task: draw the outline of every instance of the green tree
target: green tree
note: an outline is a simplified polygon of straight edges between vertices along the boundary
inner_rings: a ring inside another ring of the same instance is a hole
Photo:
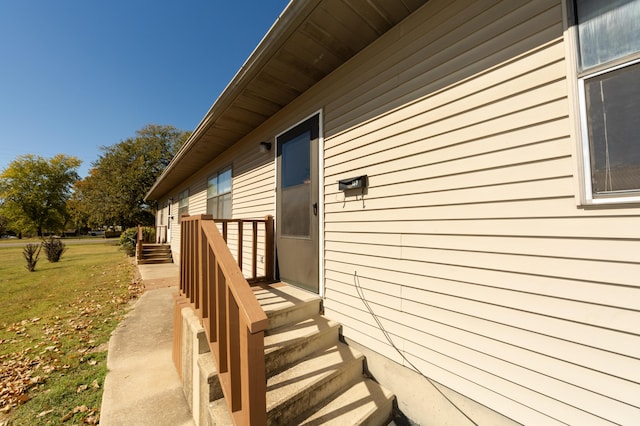
[[[12,228],[21,232],[37,231],[38,235],[42,236],[44,230],[58,231],[62,230],[68,217],[66,209],[66,204],[71,195],[72,186],[79,178],[76,170],[82,162],[76,157],[59,154],[49,159],[29,154],[16,158],[0,175],[0,197],[4,202],[3,213],[8,218]]]
[[[125,229],[139,224],[146,225],[153,224],[153,216],[151,207],[144,200],[145,195],[191,133],[168,126],[150,124],[137,131],[135,137],[126,139],[114,145],[101,148],[102,152],[85,179],[76,184],[72,201],[75,220],[85,220],[90,227],[119,225]]]

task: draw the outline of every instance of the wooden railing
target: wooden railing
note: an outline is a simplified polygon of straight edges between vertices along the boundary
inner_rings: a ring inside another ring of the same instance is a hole
[[[158,242],[159,228],[163,228],[157,226],[155,227],[138,225],[138,230],[136,240],[136,257],[138,260],[142,259],[143,248],[145,244],[153,243],[153,241]],[[166,235],[166,226],[165,229],[165,237]]]
[[[242,264],[242,253],[235,259],[228,248],[226,242],[210,215],[188,216],[181,216],[180,291],[201,318],[216,364],[224,396],[235,425],[266,425],[266,388],[264,350],[264,333],[268,325],[268,320],[240,268]],[[273,218],[253,221],[223,221],[223,234],[229,223],[252,223],[254,241],[258,241],[256,226],[263,223],[266,228],[266,246],[273,246]],[[265,265],[273,264],[273,259],[265,256]],[[255,258],[257,250],[252,250]]]
[[[274,281],[274,254],[273,233],[274,229],[272,216],[268,216],[263,220],[231,219],[215,219],[215,223],[222,224],[222,236],[224,241],[228,243],[229,235],[230,231],[235,231],[236,241],[236,260],[240,269],[247,278],[249,282],[264,281]],[[264,275],[258,275],[258,255],[259,225],[264,223],[264,246],[262,262],[264,265]],[[251,253],[249,258],[251,271],[243,271],[243,265],[246,259],[244,256],[245,252],[245,235],[250,234]]]

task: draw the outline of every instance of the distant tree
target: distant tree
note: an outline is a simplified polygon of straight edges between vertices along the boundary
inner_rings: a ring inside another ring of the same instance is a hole
[[[6,234],[8,230],[8,226],[9,222],[8,218],[4,215],[3,210],[3,206],[1,202],[0,204],[0,236],[2,236]]]
[[[0,199],[4,200],[3,211],[11,223],[11,227],[21,232],[26,232],[35,230],[40,237],[45,229],[55,231],[62,230],[67,217],[66,206],[67,201],[70,197],[72,185],[79,179],[76,170],[82,162],[76,157],[59,154],[49,159],[29,154],[16,158],[0,175]]]
[[[76,184],[72,201],[74,205],[74,216],[76,220],[84,218],[90,227],[118,225],[126,228],[140,224],[144,225],[153,224],[152,208],[144,200],[145,195],[191,133],[168,126],[150,124],[137,131],[135,137],[129,138],[111,146],[101,148],[102,152],[86,178]]]

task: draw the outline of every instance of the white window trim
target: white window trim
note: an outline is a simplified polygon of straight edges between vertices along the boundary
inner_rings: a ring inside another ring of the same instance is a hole
[[[580,142],[582,146],[582,158],[584,174],[583,177],[584,181],[585,203],[589,205],[624,204],[635,204],[640,203],[640,195],[633,191],[634,195],[616,195],[616,193],[594,197],[591,179],[591,163],[588,134],[585,87],[585,80],[615,71],[622,68],[640,63],[640,59],[636,59],[585,75],[578,78],[578,94],[580,113]]]

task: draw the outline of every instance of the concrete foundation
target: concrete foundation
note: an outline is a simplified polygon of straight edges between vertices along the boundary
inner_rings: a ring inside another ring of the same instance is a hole
[[[420,374],[385,357],[350,339],[343,337],[346,343],[363,353],[367,360],[366,367],[367,373],[377,381],[396,395],[398,408],[411,424],[424,426],[431,425],[452,425],[461,426],[494,425],[514,426],[519,424],[510,419],[438,383],[429,380]]]

